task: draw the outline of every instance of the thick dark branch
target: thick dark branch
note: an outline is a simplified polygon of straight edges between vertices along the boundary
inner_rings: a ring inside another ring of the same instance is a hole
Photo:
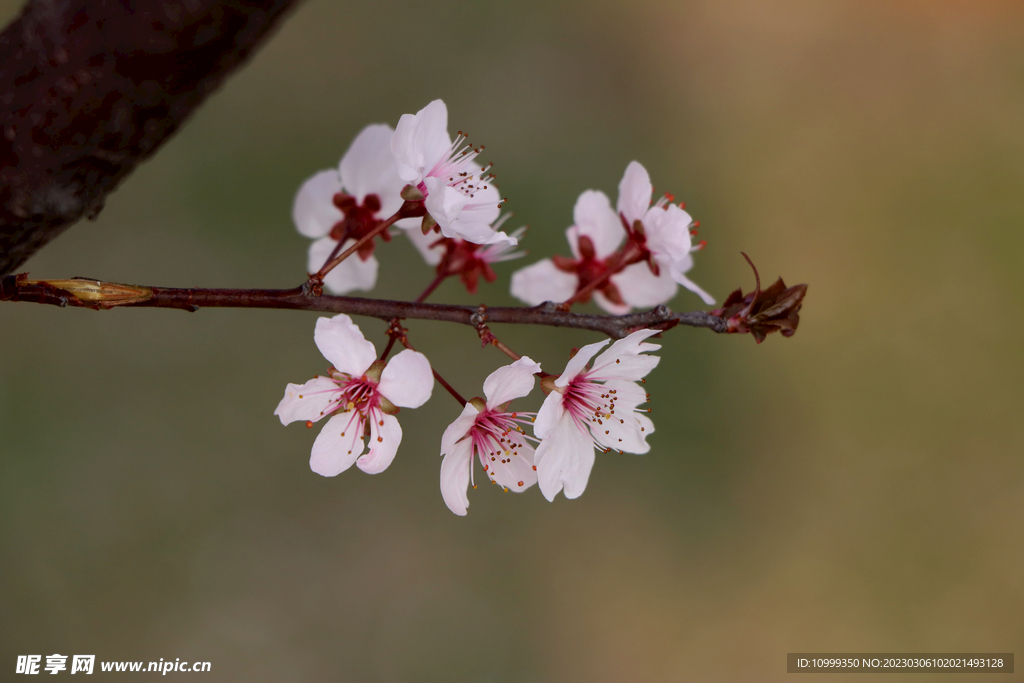
[[[550,303],[535,307],[479,307],[420,303],[337,296],[313,296],[307,287],[283,290],[275,289],[182,289],[120,285],[89,280],[30,281],[21,276],[6,276],[0,283],[0,300],[95,308],[132,307],[172,308],[193,311],[208,307],[229,308],[270,308],[339,313],[377,318],[388,321],[394,318],[435,320],[477,326],[483,323],[505,323],[577,328],[598,331],[614,338],[622,338],[635,329],[657,327],[666,329],[678,324],[707,328],[719,333],[728,331],[726,320],[702,311],[675,313],[663,305],[646,312],[616,316],[578,314],[563,310],[558,304]]]
[[[30,0],[20,16],[0,36],[0,275],[12,272],[29,256],[83,216],[96,216],[106,197],[143,160],[172,135],[198,105],[254,51],[297,0],[144,0],[99,2],[95,0]]]

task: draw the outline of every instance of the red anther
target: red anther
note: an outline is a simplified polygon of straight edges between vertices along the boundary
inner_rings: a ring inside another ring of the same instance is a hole
[[[312,428],[314,423],[312,421],[308,420],[307,420],[305,424],[306,427],[308,428]]]
[[[676,200],[675,199],[674,195],[670,193],[667,193],[664,195],[668,202],[672,202]]]
[[[693,221],[692,226],[694,228],[699,228],[700,226],[700,222],[698,221]]]
[[[691,229],[689,232],[691,236],[695,236],[698,235],[698,230],[696,229]]]
[[[694,247],[692,248],[695,250],[701,250],[705,248],[707,244],[707,240],[702,240],[698,242],[698,244]]]

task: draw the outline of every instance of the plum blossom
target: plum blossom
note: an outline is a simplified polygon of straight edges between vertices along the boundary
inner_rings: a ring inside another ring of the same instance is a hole
[[[376,124],[365,127],[355,138],[336,169],[321,171],[306,181],[297,193],[293,207],[293,218],[299,233],[316,240],[309,246],[308,271],[314,273],[323,266],[340,241],[344,241],[343,249],[349,247],[398,210],[403,203],[400,193],[404,183],[398,175],[390,147],[393,130],[388,125]],[[324,285],[337,295],[356,290],[372,290],[376,282],[378,263],[373,254],[374,242],[370,241],[354,255],[341,263],[325,276]],[[380,235],[386,242],[391,237],[385,232]]]
[[[522,251],[514,251],[515,245],[509,242],[501,242],[485,245],[480,245],[458,238],[449,238],[432,231],[425,234],[419,229],[405,231],[428,265],[435,266],[439,275],[448,276],[459,275],[470,294],[476,294],[480,277],[489,282],[493,282],[498,278],[491,264],[521,258],[526,253]],[[509,235],[518,241],[526,230],[524,226]],[[506,213],[494,223],[495,230],[512,215]]]
[[[608,340],[584,346],[568,363],[563,373],[556,379],[545,378],[545,389],[550,390],[536,417],[534,433],[541,440],[535,454],[539,486],[544,496],[551,502],[560,490],[570,499],[580,496],[585,489],[595,458],[594,448],[641,454],[650,450],[645,438],[654,431],[653,423],[638,406],[647,401],[647,395],[638,384],[659,362],[659,357],[641,354],[659,349],[658,345],[643,342],[659,331],[647,329],[635,332],[616,342],[594,359],[599,350],[608,344]]]
[[[649,266],[652,271],[667,269],[672,280],[700,296],[707,305],[715,304],[715,299],[684,275],[695,265],[691,254],[703,248],[704,242],[693,245],[691,229],[697,224],[681,206],[672,204],[668,196],[664,196],[652,205],[653,188],[647,171],[640,163],[633,161],[627,167],[619,186],[618,213],[632,238],[640,240],[641,245],[650,253]]]
[[[645,308],[666,302],[675,295],[678,283],[697,293],[710,305],[715,301],[684,274],[693,266],[692,252],[703,247],[691,245],[692,218],[679,206],[671,204],[666,196],[651,206],[652,187],[646,170],[636,161],[630,163],[620,183],[617,206],[614,210],[609,199],[602,191],[588,190],[580,195],[574,208],[574,224],[566,232],[573,258],[558,256],[540,261],[513,274],[511,290],[513,295],[532,306],[548,301],[565,301],[595,281],[600,282],[592,291],[595,300],[604,310],[617,315],[627,313],[634,307]]]
[[[477,455],[489,479],[507,490],[520,492],[537,482],[537,473],[534,464],[534,448],[527,442],[520,424],[529,423],[532,413],[509,412],[509,403],[514,399],[526,396],[534,387],[534,374],[540,372],[540,365],[529,358],[524,356],[510,365],[500,368],[488,376],[483,387],[486,399],[474,398],[467,403],[459,417],[447,428],[442,437],[441,452],[443,458],[440,475],[441,492],[447,506],[457,515],[466,515],[469,503],[467,489],[473,479],[472,467],[473,455]]]
[[[429,362],[423,354],[406,349],[385,362],[377,359],[376,350],[347,315],[340,314],[330,318],[318,318],[313,338],[319,350],[332,365],[327,377],[318,376],[301,385],[288,384],[284,396],[275,411],[284,425],[297,421],[306,421],[308,426],[326,416],[331,416],[313,444],[309,467],[322,476],[335,476],[355,464],[366,473],[374,474],[384,471],[393,460],[402,439],[402,430],[395,415],[400,407],[417,408],[430,399],[434,381]],[[369,450],[364,443],[364,437],[369,439]]]
[[[490,244],[505,242],[516,245],[515,238],[494,229],[492,225],[498,217],[502,200],[487,171],[474,161],[481,149],[466,144],[466,138],[460,131],[453,143],[448,131],[448,112],[443,100],[434,100],[416,114],[405,114],[400,118],[391,141],[391,146],[398,173],[402,180],[418,189],[425,198],[425,209],[438,225],[445,237],[462,239],[477,244]]]

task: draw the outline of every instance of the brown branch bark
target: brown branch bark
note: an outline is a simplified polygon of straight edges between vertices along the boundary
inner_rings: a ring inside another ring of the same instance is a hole
[[[679,324],[707,328],[720,333],[728,331],[726,320],[702,311],[674,313],[664,304],[645,312],[616,316],[580,314],[565,311],[559,304],[549,303],[534,307],[500,307],[445,305],[326,295],[314,296],[308,285],[291,289],[183,289],[121,285],[90,280],[31,281],[20,275],[4,277],[0,282],[0,301],[18,301],[99,309],[119,307],[155,307],[196,311],[202,308],[255,308],[303,310],[373,317],[388,321],[396,318],[433,320],[463,324],[475,327],[485,323],[506,323],[565,327],[598,331],[618,339],[639,328],[669,328]]]
[[[263,42],[297,0],[106,0],[29,0],[22,13],[0,36],[0,275],[12,272],[32,254],[83,216],[95,217],[106,198],[131,171],[167,140],[199,105]]]

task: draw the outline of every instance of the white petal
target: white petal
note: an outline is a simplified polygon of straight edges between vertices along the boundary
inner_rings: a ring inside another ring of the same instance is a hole
[[[617,205],[617,211],[625,216],[631,226],[635,220],[642,220],[650,205],[653,189],[648,173],[644,167],[634,160],[629,164],[619,185],[619,195]]]
[[[317,421],[330,412],[333,407],[334,399],[339,392],[339,387],[334,381],[325,377],[316,377],[301,385],[288,384],[283,398],[274,412],[284,425],[297,421]]]
[[[613,315],[622,315],[629,312],[633,307],[628,303],[620,305],[612,302],[601,292],[598,290],[593,292],[595,302],[604,310]]]
[[[646,262],[641,262],[629,266],[611,278],[612,282],[616,285],[623,299],[632,307],[643,308],[655,306],[669,301],[676,293],[677,287],[667,267],[661,267],[659,275],[655,276]]]
[[[336,223],[343,219],[343,214],[333,203],[333,196],[342,189],[339,174],[334,170],[324,170],[308,179],[300,188],[293,203],[293,219],[299,233],[310,238],[317,238],[327,235]]]
[[[470,201],[469,197],[451,187],[443,180],[433,177],[428,177],[423,180],[428,192],[425,202],[425,209],[439,225],[443,234],[448,237],[458,237],[451,229],[451,225],[459,216],[462,210]]]
[[[453,513],[462,516],[466,515],[469,502],[467,494],[470,478],[472,463],[472,444],[470,440],[459,442],[453,450],[447,451],[442,461],[440,473],[440,485],[442,496],[446,504]]]
[[[530,305],[538,305],[547,301],[559,303],[569,299],[575,293],[579,278],[574,274],[565,272],[558,269],[551,259],[545,259],[517,271],[512,275],[511,288],[512,295]]]
[[[494,408],[516,398],[524,397],[532,391],[535,381],[534,374],[541,371],[540,365],[528,357],[524,356],[518,360],[491,373],[484,382],[483,388],[488,408]]]
[[[457,443],[466,436],[473,425],[479,412],[471,403],[467,403],[464,407],[462,413],[446,429],[442,436],[441,445],[441,455],[449,454],[455,447]]]
[[[645,440],[654,430],[653,424],[644,412],[637,412],[636,408],[647,401],[645,389],[635,382],[612,380],[605,383],[607,389],[616,393],[615,411],[610,418],[602,419],[601,423],[589,423],[591,433],[602,446],[619,451],[638,454],[646,453],[651,449]]]
[[[519,436],[517,440],[518,446],[514,454],[511,450],[493,455],[484,454],[482,458],[488,477],[506,489],[516,492],[522,492],[537,482],[537,472],[534,468],[535,458],[534,448]],[[511,434],[512,439],[517,437]]]
[[[443,101],[435,100],[422,109],[415,115],[403,115],[400,119],[391,142],[391,146],[400,176],[406,182],[415,184],[421,181],[424,175],[447,151],[452,143],[447,131],[447,108]]]
[[[692,244],[690,226],[693,221],[689,214],[676,205],[670,203],[666,208],[650,207],[643,219],[647,246],[659,261],[675,265],[689,256]]]
[[[339,264],[324,277],[324,284],[328,290],[337,295],[342,295],[355,290],[371,291],[375,286],[378,270],[378,262],[372,254],[365,262],[357,253],[351,255]],[[329,237],[324,237],[310,244],[308,263],[308,272],[315,273],[324,265],[338,242]],[[349,239],[339,253],[355,244],[355,240]]]
[[[434,384],[433,374],[428,359],[421,353],[406,348],[390,360],[382,373],[378,389],[381,394],[398,407],[417,408],[423,405],[431,396]]]
[[[546,397],[536,416],[533,426],[534,434],[538,439],[544,439],[550,436],[561,419],[565,411],[562,393],[555,391],[551,391]]]
[[[660,357],[640,354],[661,349],[660,345],[644,343],[645,338],[658,334],[657,330],[646,329],[637,331],[615,342],[610,348],[595,359],[592,369],[587,378],[597,381],[616,379],[634,381],[645,377],[660,361]]]
[[[313,339],[321,353],[338,371],[359,378],[377,358],[373,344],[365,339],[361,331],[346,314],[339,314],[331,318],[318,318]]]
[[[428,265],[437,267],[444,255],[446,250],[443,243],[438,243],[444,238],[439,233],[432,231],[425,235],[421,231],[419,224],[409,229],[403,230]]]
[[[691,255],[687,255],[671,272],[672,278],[684,287],[700,296],[706,305],[713,305],[716,299],[684,275],[687,272],[693,267],[693,260]]]
[[[569,360],[564,371],[561,375],[555,382],[556,386],[564,387],[581,372],[599,350],[608,344],[610,340],[606,338],[604,341],[593,343],[580,348],[576,354]]]
[[[550,435],[541,442],[536,451],[535,458],[540,489],[547,500],[552,501],[559,491],[563,491],[565,497],[570,499],[579,497],[585,489],[595,458],[593,443],[589,434],[583,434],[576,426],[570,415],[566,413],[562,417]]]
[[[607,258],[619,247],[626,234],[620,219],[611,206],[610,199],[601,191],[587,190],[580,195],[574,207],[575,236],[586,235],[593,241],[597,257],[601,259]],[[571,245],[574,240],[570,238]]]
[[[375,416],[371,416],[369,446],[369,452],[357,460],[357,465],[360,469],[369,474],[376,474],[386,470],[393,460],[402,441],[402,431],[397,418],[391,415],[376,413]]]
[[[323,476],[334,476],[348,469],[362,453],[364,448],[362,430],[354,412],[336,413],[324,426],[313,445],[310,461],[311,470]]]
[[[342,185],[345,191],[357,199],[360,204],[368,194],[376,194],[381,201],[382,207],[378,214],[382,219],[390,216],[402,205],[402,200],[399,193],[405,183],[398,175],[393,155],[391,151],[391,140],[394,132],[389,125],[375,124],[366,127],[358,134],[341,160],[339,168]]]

